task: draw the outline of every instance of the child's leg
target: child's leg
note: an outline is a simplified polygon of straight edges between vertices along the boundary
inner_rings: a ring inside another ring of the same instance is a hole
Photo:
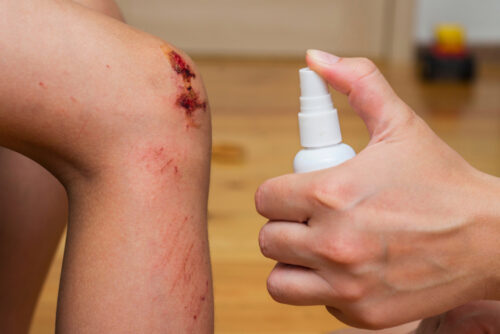
[[[104,16],[65,1],[2,1],[0,11],[10,14],[0,24],[2,47],[0,94],[0,144],[17,150],[37,160],[52,171],[65,185],[69,192],[70,218],[58,309],[58,328],[60,332],[82,333],[143,332],[203,333],[212,331],[212,298],[206,227],[206,204],[209,174],[210,124],[203,86],[191,62],[185,65],[181,58],[187,59],[167,44]]]
[[[0,333],[28,333],[31,319],[39,294],[53,255],[67,221],[68,212],[66,192],[58,180],[37,163],[14,151],[0,147],[0,273]],[[111,0],[80,0],[79,3],[92,9],[121,20],[122,16],[116,4]]]
[[[0,147],[0,297],[0,333],[27,333],[39,292],[50,264],[51,260],[67,221],[67,205],[66,192],[60,183],[48,172],[42,167],[33,161],[13,151]]]

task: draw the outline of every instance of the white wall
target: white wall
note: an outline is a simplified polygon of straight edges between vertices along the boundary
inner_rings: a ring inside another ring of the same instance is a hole
[[[379,59],[389,56],[388,45],[393,34],[389,34],[394,19],[389,16],[396,12],[389,9],[389,5],[398,0],[178,0],[117,0],[123,11],[128,22],[144,30],[159,36],[193,54],[211,55],[282,56],[303,56],[306,48],[319,48],[342,55],[351,55],[366,56]],[[411,29],[411,25],[403,14],[400,15]],[[393,43],[395,47],[402,49],[401,43]],[[403,33],[408,29],[397,29]]]
[[[460,23],[465,27],[468,40],[470,44],[491,44],[500,43],[500,0],[419,0],[417,3],[416,38],[418,42],[423,43],[429,42],[433,36],[433,29],[436,23],[443,22],[455,22]]]

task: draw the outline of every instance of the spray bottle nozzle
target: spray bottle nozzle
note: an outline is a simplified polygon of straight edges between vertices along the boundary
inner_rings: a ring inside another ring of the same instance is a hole
[[[301,143],[303,147],[321,147],[340,143],[342,139],[341,136],[337,112],[333,105],[326,82],[315,72],[308,68],[304,68],[299,71],[301,92],[300,103],[301,110],[299,114],[299,124],[301,139]]]
[[[305,113],[329,110],[333,109],[333,105],[326,82],[315,72],[307,68],[299,69],[301,95],[300,99],[301,105],[301,112]]]
[[[300,80],[301,97],[315,97],[319,96],[328,95],[329,93],[328,87],[325,81],[317,74],[313,71],[308,68],[303,68],[299,70]]]

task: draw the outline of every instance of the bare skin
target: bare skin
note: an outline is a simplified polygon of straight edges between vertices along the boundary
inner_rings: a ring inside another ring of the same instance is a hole
[[[472,302],[449,311],[437,316],[426,319],[422,321],[416,330],[410,334],[495,334],[500,332],[500,302],[496,301],[479,301],[477,302]]]
[[[210,118],[203,85],[193,63],[181,52],[163,41],[138,31],[112,18],[67,1],[38,0],[34,1],[5,1],[0,4],[0,11],[10,14],[0,22],[0,38],[3,54],[0,65],[3,80],[0,84],[0,145],[13,149],[37,161],[55,175],[67,189],[69,202],[69,224],[58,306],[57,331],[61,333],[165,333],[211,333],[213,329],[213,304],[206,224],[210,139]],[[191,104],[179,100],[188,89],[185,78],[168,55],[172,52],[179,55],[193,75],[189,79]]]
[[[330,334],[433,334],[497,334],[500,330],[500,302],[496,301],[478,301],[468,303],[436,316],[425,319],[420,322],[414,322],[399,326],[383,330],[375,331],[356,329],[348,329],[336,331]]]
[[[124,18],[118,5],[112,0],[73,0],[73,2],[78,3],[86,7],[102,14],[107,15],[111,17],[124,22]]]
[[[387,329],[375,331],[356,329],[346,329],[333,332],[330,334],[433,334],[497,334],[500,330],[500,301],[483,301],[471,302],[453,309],[442,314],[425,319],[419,322],[414,322],[399,326]]]
[[[58,244],[67,221],[67,204],[66,193],[63,187],[52,175],[39,165],[31,160],[13,151],[0,147],[0,297],[0,333],[27,333],[38,296],[55,250]]]
[[[270,221],[262,228],[259,241],[263,254],[279,262],[268,278],[268,289],[272,297],[280,302],[299,305],[326,305],[329,312],[345,323],[360,328],[381,329],[440,314],[472,301],[487,299],[500,300],[500,250],[497,243],[500,232],[500,212],[499,207],[500,179],[476,170],[440,139],[432,131],[394,92],[374,65],[366,59],[340,58],[313,50],[307,57],[308,66],[321,75],[337,90],[348,95],[350,103],[366,124],[371,136],[369,145],[354,158],[339,166],[318,172],[286,175],[266,181],[258,190],[256,196],[257,210]]]
[[[27,333],[40,291],[54,253],[67,222],[68,208],[66,191],[59,181],[44,168],[32,160],[14,151],[0,147],[0,210],[1,214],[0,229],[0,293],[2,297],[0,305],[0,333]],[[115,18],[122,20],[122,16],[114,1],[80,1],[81,4]]]

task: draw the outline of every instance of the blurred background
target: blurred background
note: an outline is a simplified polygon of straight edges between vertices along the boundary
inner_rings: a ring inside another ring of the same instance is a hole
[[[266,294],[266,277],[274,264],[260,255],[257,241],[258,231],[266,221],[255,213],[253,195],[259,184],[270,177],[292,172],[292,158],[300,148],[296,116],[299,108],[298,69],[305,66],[304,57],[306,49],[315,48],[329,51],[341,56],[361,56],[373,59],[401,97],[452,147],[474,166],[488,173],[500,176],[500,37],[500,0],[265,0],[185,0],[181,1],[151,0],[118,0],[128,23],[162,38],[187,51],[196,61],[206,83],[213,115],[213,157],[209,215],[209,225],[215,294],[216,334],[259,333],[280,334],[325,333],[344,326],[320,307],[295,307],[277,304]],[[31,333],[53,333],[58,283],[62,254],[61,244],[43,291]],[[349,106],[344,96],[332,91],[334,102],[339,111],[344,140],[360,152],[369,140],[364,125]]]

